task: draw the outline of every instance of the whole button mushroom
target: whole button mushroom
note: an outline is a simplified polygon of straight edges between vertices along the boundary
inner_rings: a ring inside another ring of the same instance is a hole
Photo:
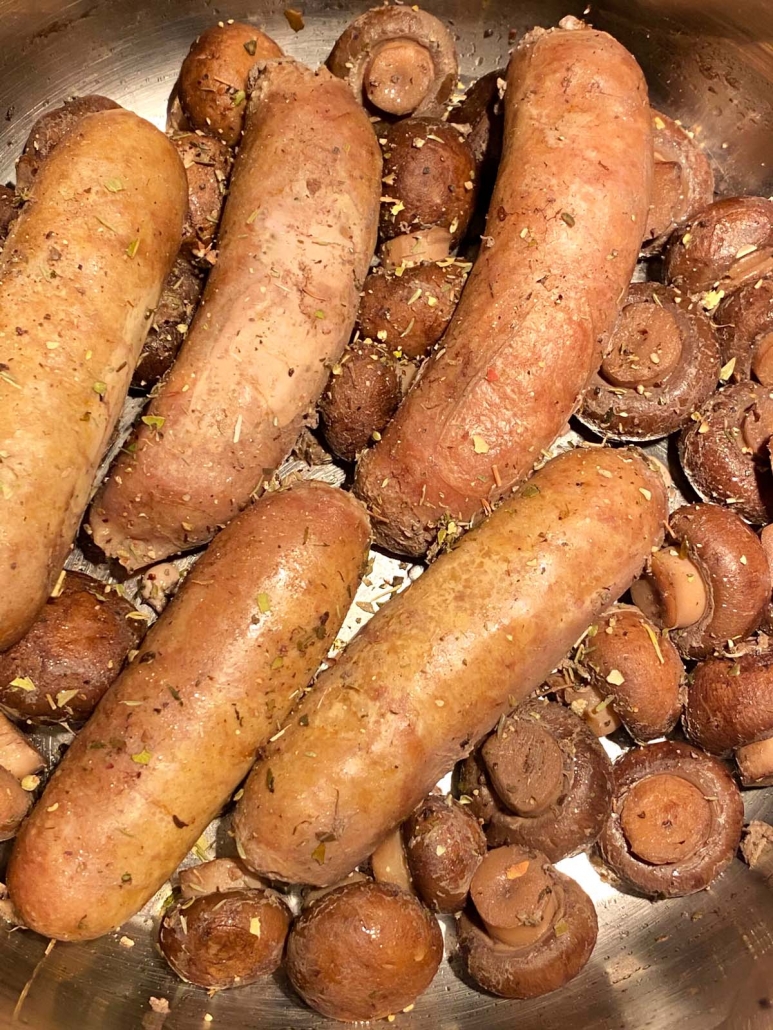
[[[648,896],[658,898],[685,896],[707,888],[732,861],[739,844],[743,823],[743,805],[738,788],[722,762],[690,745],[668,741],[631,749],[620,757],[614,766],[615,794],[612,813],[599,839],[599,846],[604,861],[625,884]]]
[[[714,316],[722,350],[722,359],[727,368],[727,376],[736,382],[754,378],[767,388],[773,387],[773,278],[764,278],[746,284],[733,292],[719,304]]]
[[[609,814],[612,792],[611,763],[595,735],[573,711],[555,702],[531,701],[519,706],[482,744],[479,751],[461,763],[457,774],[456,791],[471,801],[471,810],[483,823],[489,846],[494,847],[509,844],[538,848],[553,862],[591,848]]]
[[[669,435],[684,426],[715,390],[720,371],[720,349],[714,328],[703,310],[674,289],[651,283],[632,284],[620,316],[608,341],[604,360],[585,391],[578,417],[585,424],[606,437],[617,440],[651,440]]]
[[[674,544],[653,553],[643,576],[630,588],[633,601],[655,624],[669,630],[671,639],[681,654],[691,658],[704,658],[736,641],[743,640],[760,625],[770,599],[771,577],[765,552],[758,537],[733,511],[711,504],[696,504],[682,507],[672,514],[669,525]]]
[[[336,42],[326,62],[329,70],[336,76],[348,82],[355,95],[379,113],[401,118],[413,114],[440,114],[457,80],[458,64],[454,41],[447,27],[431,14],[416,7],[400,6],[385,6],[365,12],[350,24]]]
[[[704,500],[727,503],[743,518],[755,525],[761,525],[773,520],[773,476],[770,465],[769,441],[773,432],[773,396],[768,388],[753,382],[742,382],[723,389],[711,398],[691,424],[683,430],[679,443],[679,456],[682,467],[692,486]]]
[[[773,786],[773,653],[744,655],[736,660],[711,659],[696,666],[689,688],[684,717],[685,728],[690,739],[706,751],[724,757],[735,756],[744,787]]]
[[[432,982],[443,955],[443,939],[435,917],[413,896],[393,885],[364,881],[345,885],[327,893],[303,911],[292,927],[288,940],[286,970],[292,985],[308,1005],[328,1018],[352,1022],[379,1019],[398,1012],[412,1003]]]
[[[543,853],[511,845],[490,851],[479,867],[471,884],[471,904],[459,919],[458,933],[460,948],[470,975],[483,988],[502,997],[524,999],[539,997],[559,988],[577,976],[589,960],[597,939],[597,917],[591,900],[574,880],[556,870]]]

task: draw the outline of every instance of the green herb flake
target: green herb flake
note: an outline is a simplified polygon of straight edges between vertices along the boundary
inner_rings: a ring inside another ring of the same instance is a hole
[[[308,715],[304,714],[299,718],[298,722],[300,726],[308,727],[309,723],[309,719]]]
[[[121,192],[124,188],[121,180],[117,178],[112,178],[105,181],[104,185],[105,189],[112,193],[116,193]]]
[[[283,657],[277,656],[272,662],[270,667],[272,671],[282,668],[283,664]]]
[[[246,94],[244,90],[240,90],[231,96],[231,100],[234,107],[238,107],[244,102],[246,98]]]
[[[121,875],[121,883],[132,883],[132,877],[130,873],[126,872]]]
[[[131,241],[127,248],[126,253],[129,258],[133,259],[136,255],[138,251],[140,244],[140,240],[141,239],[137,238]]]
[[[314,314],[316,319],[323,320],[327,317],[326,316],[324,311],[320,309],[317,309]]]
[[[320,842],[312,852],[311,857],[320,865],[324,865],[326,850],[325,842]]]
[[[140,765],[148,765],[152,756],[150,752],[145,748],[140,752],[130,756],[132,761]]]
[[[146,415],[141,417],[141,420],[144,424],[150,427],[158,430],[162,428],[166,420],[164,416],[150,415]]]
[[[527,498],[531,498],[539,494],[540,492],[539,488],[535,485],[527,485],[522,491],[522,497]]]
[[[574,227],[576,223],[575,222],[575,218],[568,212],[562,212],[561,217],[562,221],[569,227]]]
[[[184,705],[179,692],[176,688],[169,686],[168,689],[173,699],[181,705]]]
[[[102,381],[95,381],[92,386],[93,391],[101,398],[104,397],[107,391],[107,384]]]
[[[250,224],[254,223],[258,215],[258,209],[254,209],[246,219],[246,224]]]
[[[569,931],[569,927],[566,920],[562,919],[556,923],[554,928],[554,932],[556,936],[561,936]]]
[[[266,785],[269,792],[273,794],[275,790],[275,782],[274,775],[270,767],[266,774]]]
[[[734,663],[727,674],[734,677],[740,675],[741,668],[738,663]]]
[[[245,51],[251,56],[255,56],[257,47],[257,39],[250,39],[243,44]]]
[[[10,682],[10,687],[20,689],[29,692],[34,692],[37,688],[31,678],[24,676],[17,677]]]
[[[262,592],[257,595],[257,602],[260,612],[265,614],[271,611],[271,604],[269,596],[267,593]]]
[[[99,741],[94,741],[89,743],[88,748],[90,750],[98,750],[105,749],[109,746],[105,742]]]

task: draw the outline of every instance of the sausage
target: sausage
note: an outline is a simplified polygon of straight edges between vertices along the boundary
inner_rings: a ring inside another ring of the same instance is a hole
[[[137,657],[112,686],[63,759],[19,837],[8,868],[8,886],[25,923],[42,934],[64,941],[96,938],[135,914],[168,878],[250,768],[257,750],[279,727],[331,645],[354,594],[366,555],[369,531],[365,510],[351,495],[323,484],[307,482],[266,496],[236,519],[217,539],[188,576],[179,593],[148,634]]]
[[[377,542],[398,553],[420,555],[428,549],[443,515],[466,523],[523,478],[564,425],[601,358],[601,342],[624,300],[645,227],[653,159],[650,116],[645,80],[633,57],[612,37],[566,18],[559,29],[532,31],[515,50],[508,73],[504,151],[480,253],[443,342],[376,447],[361,459],[355,489],[371,509]]]
[[[116,421],[163,284],[179,247],[187,202],[185,170],[171,143],[149,123],[124,109],[112,109],[84,116],[46,159],[32,185],[31,198],[11,230],[0,260],[0,607],[0,652],[15,643],[28,630],[60,571],[89,498],[94,475]]]
[[[221,225],[218,260],[210,275],[201,305],[178,358],[148,412],[153,424],[140,426],[134,455],[120,455],[110,479],[94,503],[90,518],[95,541],[130,570],[204,543],[242,507],[289,453],[307,416],[326,385],[331,365],[339,359],[355,321],[361,286],[375,245],[379,205],[381,156],[369,119],[346,85],[323,69],[316,73],[287,57],[259,65]]]
[[[661,537],[667,508],[663,481],[634,450],[584,449],[566,453],[548,464],[480,526],[431,566],[407,591],[392,599],[357,635],[333,668],[322,675],[277,742],[251,772],[234,818],[239,855],[255,870],[286,881],[325,885],[336,882],[374,851],[380,840],[407,817],[441,777],[468,754],[499,717],[541,683],[597,615],[626,590]]]

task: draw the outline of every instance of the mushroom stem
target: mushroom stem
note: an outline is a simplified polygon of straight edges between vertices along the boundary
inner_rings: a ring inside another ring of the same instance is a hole
[[[699,568],[692,560],[673,548],[663,548],[652,556],[649,569],[631,588],[631,597],[639,609],[652,621],[669,629],[682,629],[696,624],[706,613],[708,602],[707,587]]]
[[[373,853],[371,857],[371,867],[374,879],[380,883],[389,883],[394,884],[409,892],[414,893],[412,881],[400,827],[398,827],[387,836]]]
[[[564,755],[556,739],[538,723],[520,720],[509,725],[502,735],[494,734],[483,745],[482,754],[494,788],[505,806],[517,815],[527,817],[541,814],[557,801],[564,787]]]
[[[448,229],[436,226],[426,230],[421,230],[398,236],[385,242],[381,248],[380,255],[383,267],[389,272],[401,267],[409,267],[425,262],[434,262],[441,261],[449,257],[452,238]]]
[[[363,87],[368,100],[378,109],[389,114],[404,117],[416,110],[427,95],[434,78],[434,67],[432,58],[428,50],[415,40],[403,38],[385,41],[376,47],[366,68],[363,79]]]
[[[620,813],[621,827],[631,849],[639,858],[653,865],[673,865],[690,858],[708,838],[711,831],[712,821],[710,804],[696,786],[678,775],[662,774],[644,778],[633,785],[627,794]]]
[[[601,368],[602,377],[616,387],[634,388],[639,385],[648,386],[664,379],[678,366],[682,352],[682,342],[680,329],[671,313],[655,304],[639,304],[628,304],[623,310],[614,334],[614,347],[604,358]]]
[[[773,785],[773,737],[737,748],[735,756],[743,786],[756,786],[760,787]]]
[[[490,853],[474,875],[471,887],[472,900],[490,937],[513,948],[528,947],[544,936],[553,925],[559,902],[555,886],[542,864],[532,856],[515,848],[502,848]]]
[[[564,689],[564,699],[574,712],[582,718],[597,737],[604,737],[619,729],[622,723],[611,702],[595,687],[587,684]]]

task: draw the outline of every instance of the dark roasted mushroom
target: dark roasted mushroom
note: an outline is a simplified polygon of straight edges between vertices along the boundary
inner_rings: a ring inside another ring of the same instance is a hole
[[[202,863],[180,870],[179,876],[180,898],[183,902],[217,893],[221,894],[258,889],[264,889],[266,883],[249,870],[240,859],[225,857]]]
[[[653,554],[643,575],[631,588],[632,600],[655,624],[666,628],[680,653],[692,658],[706,658],[732,641],[743,640],[759,626],[770,599],[771,581],[766,555],[758,537],[733,511],[711,504],[697,504],[682,507],[672,514],[669,525],[674,544]]]
[[[471,798],[471,810],[482,822],[490,847],[508,844],[539,848],[554,862],[587,849],[594,843],[608,815],[611,797],[611,763],[594,734],[574,712],[560,704],[531,700],[518,707],[484,742],[478,752],[462,762],[458,771],[456,789],[459,794]]]
[[[506,69],[499,69],[488,73],[480,78],[470,87],[461,103],[450,111],[449,119],[451,123],[469,127],[466,139],[475,159],[482,196],[488,197],[493,187],[502,152],[504,128],[504,85],[506,78]]]
[[[685,727],[690,739],[706,751],[724,757],[735,756],[744,786],[773,786],[773,652],[760,655],[747,654],[734,660],[713,659],[699,664],[694,671],[689,688],[684,717]]]
[[[17,201],[15,192],[10,186],[0,185],[0,245],[5,240],[12,225],[19,213],[20,207]]]
[[[721,302],[714,315],[722,350],[722,359],[725,364],[732,362],[732,367],[727,369],[727,376],[736,383],[753,377],[766,387],[773,387],[773,278],[764,278],[741,286]]]
[[[758,383],[742,382],[723,389],[709,400],[692,423],[683,431],[679,445],[680,462],[691,484],[703,500],[727,503],[743,518],[757,526],[773,520],[773,477],[768,446],[773,430],[773,393]]]
[[[454,41],[448,29],[436,17],[416,7],[400,6],[384,6],[366,12],[351,22],[335,44],[326,62],[329,69],[336,76],[347,81],[357,97],[377,111],[391,116],[402,117],[413,114],[439,115],[457,80],[458,65]]]
[[[578,975],[589,959],[597,939],[597,919],[593,903],[576,882],[550,865],[546,856],[539,852],[512,846],[489,851],[473,878],[470,892],[472,904],[459,918],[459,944],[469,973],[483,988],[503,997],[522,999],[539,997],[559,988]]]
[[[186,171],[188,186],[188,215],[183,231],[183,247],[190,256],[201,258],[214,240],[224,201],[227,183],[233,159],[232,151],[225,143],[213,137],[193,132],[172,133],[171,139],[181,158]]]
[[[599,846],[605,862],[625,884],[650,897],[678,897],[694,893],[708,887],[732,861],[739,844],[743,822],[743,806],[739,790],[722,762],[690,745],[668,741],[629,750],[614,763],[615,795],[612,813],[599,839]]]
[[[599,371],[593,377],[584,395],[578,418],[600,434],[617,440],[650,440],[666,436],[682,427],[715,390],[720,370],[720,350],[713,326],[701,308],[676,290],[652,283],[639,283],[631,286],[622,312],[607,344],[607,351]]]
[[[439,966],[443,953],[442,936],[435,917],[414,897],[394,885],[364,881],[345,885],[330,892],[304,910],[293,926],[288,940],[286,970],[293,987],[311,1007],[329,1018],[347,1021],[381,1019],[410,1005],[429,986]]]

